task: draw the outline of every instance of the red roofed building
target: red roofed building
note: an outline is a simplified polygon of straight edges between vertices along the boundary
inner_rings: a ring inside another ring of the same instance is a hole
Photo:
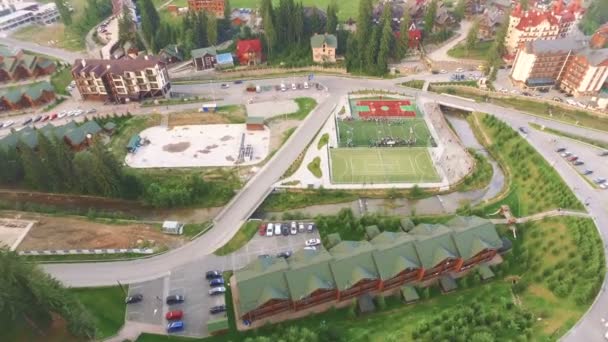
[[[256,65],[261,63],[263,59],[262,46],[260,39],[250,39],[248,40],[238,40],[236,48],[236,54],[240,64],[243,65]]]
[[[409,42],[408,40],[409,48],[418,48],[421,42],[422,38],[422,31],[416,27],[415,23],[412,23],[409,28],[408,30]]]
[[[509,20],[509,26],[505,42],[507,53],[504,60],[512,60],[515,56],[518,50],[524,43],[538,39],[549,40],[564,38],[570,35],[582,17],[584,10],[580,4],[580,0],[572,0],[568,6],[564,5],[563,0],[556,0],[551,7],[545,11],[541,11],[537,9],[523,10],[520,4],[516,5],[511,14]]]
[[[591,39],[590,46],[593,48],[598,49],[606,47],[608,47],[608,23],[606,23],[600,27],[594,34]]]

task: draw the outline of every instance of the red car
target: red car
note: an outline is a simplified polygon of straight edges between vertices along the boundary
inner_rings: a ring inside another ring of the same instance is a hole
[[[59,116],[57,115],[59,114],[55,113],[50,116],[50,120],[54,120]]]
[[[175,310],[167,312],[166,317],[167,320],[178,320],[182,319],[183,315],[183,312],[180,310]]]
[[[266,232],[266,225],[267,224],[263,223],[259,226],[259,235],[261,236],[265,236]]]

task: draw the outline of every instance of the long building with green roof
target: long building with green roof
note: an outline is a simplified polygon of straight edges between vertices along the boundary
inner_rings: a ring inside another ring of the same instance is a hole
[[[419,224],[407,232],[380,232],[368,241],[342,241],[338,235],[334,236],[329,252],[320,246],[315,250],[298,250],[288,259],[270,257],[257,259],[243,269],[235,271],[236,287],[234,298],[239,317],[248,320],[257,320],[286,311],[297,311],[317,306],[324,303],[339,302],[367,294],[392,290],[398,291],[406,286],[409,294],[414,286],[427,286],[441,278],[444,283],[449,282],[464,271],[476,265],[484,265],[505,248],[492,223],[488,220],[477,217],[457,217],[444,224]]]

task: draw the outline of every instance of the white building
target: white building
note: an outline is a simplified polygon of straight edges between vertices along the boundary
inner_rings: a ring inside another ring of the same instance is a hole
[[[0,0],[0,10],[12,10],[12,8],[11,7],[16,4],[21,3],[24,1],[22,0]]]
[[[567,7],[563,4],[563,0],[557,0],[551,8],[543,11],[536,9],[531,9],[527,11],[522,10],[520,3],[513,10],[509,18],[509,25],[505,41],[505,46],[507,51],[506,60],[512,60],[515,56],[519,47],[525,43],[539,39],[544,40],[549,40],[567,37],[573,33],[584,12],[579,0],[572,0]]]
[[[35,23],[41,25],[51,24],[60,20],[60,15],[55,4],[51,3],[41,5],[36,3],[19,1],[10,4],[10,9],[15,11],[0,17],[0,31],[9,31],[18,29],[24,26],[30,25]]]

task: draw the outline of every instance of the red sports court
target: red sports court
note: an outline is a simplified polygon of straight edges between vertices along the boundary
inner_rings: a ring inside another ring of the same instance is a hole
[[[362,100],[356,102],[356,108],[360,118],[389,117],[415,117],[416,113],[413,105],[407,100]]]

